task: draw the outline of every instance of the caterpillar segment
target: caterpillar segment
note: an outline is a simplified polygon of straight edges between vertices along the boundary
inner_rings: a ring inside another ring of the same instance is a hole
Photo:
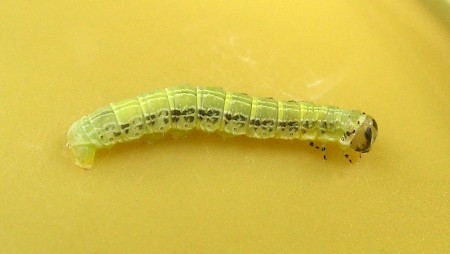
[[[149,93],[108,105],[99,109],[87,116],[82,117],[71,126],[67,134],[68,145],[74,152],[77,165],[83,168],[92,168],[96,151],[100,149],[110,147],[118,143],[129,142],[147,136],[154,137],[162,135],[168,132],[179,132],[186,133],[194,129],[198,129],[208,133],[217,132],[235,136],[242,135],[259,139],[275,138],[307,141],[312,146],[322,151],[325,160],[326,150],[325,144],[332,142],[339,143],[346,156],[350,160],[347,150],[353,150],[359,153],[366,153],[370,151],[376,139],[378,132],[377,122],[370,116],[359,111],[342,109],[332,106],[320,106],[306,101],[283,101],[270,98],[257,98],[241,93],[226,92],[222,88],[194,87],[187,85],[183,85],[164,89],[157,89]]]

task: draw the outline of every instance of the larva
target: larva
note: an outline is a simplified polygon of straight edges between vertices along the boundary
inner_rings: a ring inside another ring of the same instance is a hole
[[[313,146],[316,141],[322,144],[337,142],[344,151],[351,149],[357,152],[365,153],[370,151],[378,133],[377,123],[370,115],[354,110],[346,110],[331,106],[319,106],[310,102],[298,101],[283,101],[270,98],[257,98],[241,93],[226,92],[220,88],[193,87],[188,85],[184,85],[163,89],[158,89],[131,99],[125,100],[100,108],[91,114],[80,119],[71,126],[67,134],[68,145],[74,152],[77,166],[91,169],[97,149],[110,147],[117,143],[128,142],[140,138],[145,135],[162,135],[172,130],[185,131],[199,129],[205,132],[223,132],[229,135],[245,135],[252,138],[264,139],[268,138],[291,139],[297,139],[309,142]]]

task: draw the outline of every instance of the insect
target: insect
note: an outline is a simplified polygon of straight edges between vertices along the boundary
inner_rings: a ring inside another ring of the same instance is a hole
[[[103,107],[73,123],[67,134],[68,145],[74,152],[77,165],[83,168],[92,168],[97,149],[110,147],[118,143],[127,142],[138,139],[145,135],[151,136],[161,136],[172,130],[187,132],[197,128],[207,133],[217,132],[223,132],[229,135],[245,135],[252,138],[263,139],[271,138],[288,139],[300,139],[325,152],[325,144],[332,142],[338,143],[350,161],[349,155],[346,151],[353,150],[360,153],[366,153],[370,151],[377,137],[378,129],[376,121],[370,116],[359,111],[342,109],[332,106],[319,106],[310,102],[298,101],[283,101],[270,98],[257,98],[241,93],[225,92],[222,88],[200,87],[193,87],[188,84],[164,89],[157,89],[148,93]]]

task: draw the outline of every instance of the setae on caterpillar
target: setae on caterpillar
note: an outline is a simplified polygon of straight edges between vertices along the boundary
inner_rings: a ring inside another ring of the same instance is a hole
[[[270,98],[257,98],[241,93],[226,92],[220,88],[193,87],[188,85],[184,85],[158,90],[100,108],[91,114],[80,119],[71,126],[67,134],[68,145],[74,152],[77,166],[91,169],[97,149],[110,147],[117,143],[128,142],[140,138],[145,135],[157,136],[165,134],[171,130],[186,131],[197,129],[207,132],[223,132],[229,135],[245,135],[249,137],[261,139],[271,138],[288,139],[297,139],[310,142],[310,146],[315,146],[313,142],[324,144],[331,142],[337,142],[344,151],[351,149],[360,153],[369,152],[377,136],[378,130],[377,123],[371,116],[358,111],[341,109],[331,106],[319,106],[310,102],[298,101],[283,101]],[[327,149],[322,145],[323,152]],[[349,155],[345,153],[350,162]]]

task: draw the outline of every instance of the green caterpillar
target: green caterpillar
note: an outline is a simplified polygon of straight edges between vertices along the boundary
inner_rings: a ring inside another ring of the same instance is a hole
[[[377,136],[378,130],[377,123],[370,115],[354,110],[346,110],[331,106],[319,106],[310,102],[296,101],[282,101],[269,98],[257,98],[241,93],[226,92],[220,88],[193,87],[188,85],[183,85],[175,87],[155,90],[149,93],[103,107],[91,114],[83,117],[72,125],[67,133],[68,145],[74,152],[77,166],[91,169],[97,149],[110,147],[117,143],[128,142],[140,138],[145,135],[159,136],[172,130],[187,131],[198,129],[207,132],[223,132],[230,135],[245,135],[253,138],[264,139],[268,138],[297,139],[308,141],[314,147],[313,140],[323,144],[330,142],[338,142],[344,151],[351,149],[357,152],[364,153],[369,152]],[[322,151],[327,149],[322,145]]]

